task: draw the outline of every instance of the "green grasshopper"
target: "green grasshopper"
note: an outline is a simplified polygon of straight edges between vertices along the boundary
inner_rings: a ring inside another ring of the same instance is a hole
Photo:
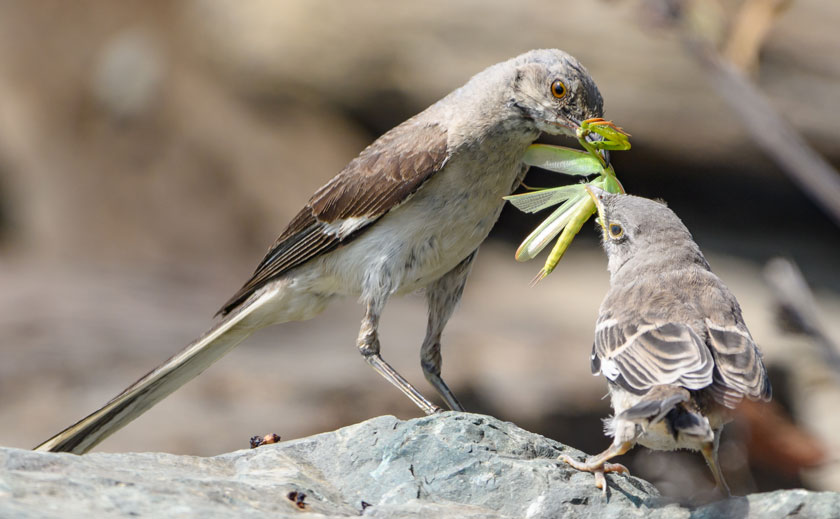
[[[537,283],[553,271],[581,227],[597,211],[594,202],[585,189],[585,185],[593,185],[612,193],[625,193],[616,176],[612,164],[608,164],[601,150],[630,150],[629,134],[611,122],[600,118],[583,120],[575,135],[586,152],[553,145],[535,144],[529,147],[523,159],[526,164],[569,175],[580,176],[599,175],[589,182],[552,188],[534,189],[530,192],[504,197],[522,212],[533,213],[561,203],[521,244],[515,255],[516,261],[528,261],[538,255],[553,238],[560,234],[543,267],[534,279],[532,285]],[[593,133],[601,136],[603,140],[587,140]]]

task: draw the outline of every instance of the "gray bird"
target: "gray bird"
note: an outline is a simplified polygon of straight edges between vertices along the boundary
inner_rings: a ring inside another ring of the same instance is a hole
[[[718,463],[717,452],[722,427],[732,419],[732,411],[744,397],[754,400],[770,400],[771,389],[761,355],[744,322],[738,302],[729,290],[713,272],[688,230],[674,212],[661,203],[633,196],[611,194],[594,187],[587,187],[596,204],[610,275],[610,288],[600,308],[591,358],[592,373],[607,378],[614,416],[605,421],[605,432],[615,438],[608,449],[582,462],[563,455],[562,460],[579,470],[595,472],[597,486],[606,492],[605,472],[628,472],[621,464],[606,463],[612,458],[625,453],[637,443],[655,450],[687,449],[702,452],[719,489],[728,495],[729,491]]]
[[[425,289],[428,306],[428,328],[421,349],[422,372],[452,410],[463,408],[441,378],[441,334],[460,298],[476,252],[498,218],[506,197],[519,185],[528,168],[521,162],[527,148],[543,133],[573,135],[583,119],[603,116],[603,100],[592,78],[576,59],[560,50],[535,50],[487,68],[438,102],[381,136],[313,195],[274,244],[245,285],[229,299],[220,312],[224,318],[207,333],[93,413],[35,448],[40,450],[84,453],[203,371],[257,329],[276,323],[314,318],[336,296],[357,296],[365,310],[356,344],[366,361],[428,414],[439,410],[381,358],[378,331],[380,315],[390,296]]]

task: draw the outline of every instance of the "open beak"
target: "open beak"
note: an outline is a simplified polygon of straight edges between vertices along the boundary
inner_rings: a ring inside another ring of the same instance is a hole
[[[598,214],[598,216],[596,220],[603,229],[606,230],[606,221],[603,202],[603,197],[609,194],[608,192],[592,185],[586,185],[585,189],[595,204]]]

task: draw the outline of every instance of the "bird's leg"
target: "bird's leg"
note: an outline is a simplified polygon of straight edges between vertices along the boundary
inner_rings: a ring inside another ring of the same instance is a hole
[[[421,364],[425,377],[446,402],[450,409],[457,411],[464,411],[463,407],[441,377],[441,366],[442,360],[440,343],[442,331],[450,318],[462,295],[464,287],[474,259],[477,254],[477,249],[449,272],[427,287],[426,292],[428,307],[428,318],[427,333],[421,348]]]
[[[720,428],[715,433],[714,440],[703,445],[701,451],[712,473],[715,480],[717,489],[727,497],[731,496],[730,490],[726,482],[718,461],[718,452],[720,433]]]
[[[427,414],[431,414],[441,411],[439,407],[431,403],[385,361],[380,357],[380,345],[378,335],[379,318],[384,302],[374,301],[368,302],[357,341],[357,346],[365,359],[371,367],[405,394],[419,407]]]
[[[590,457],[585,461],[581,462],[574,459],[567,455],[561,455],[558,459],[578,470],[591,472],[595,475],[596,487],[600,489],[606,494],[607,487],[606,482],[605,473],[614,472],[629,474],[629,470],[624,465],[615,463],[606,463],[612,458],[623,454],[630,450],[634,444],[632,441],[626,441],[616,440],[611,444],[609,448],[597,455]]]

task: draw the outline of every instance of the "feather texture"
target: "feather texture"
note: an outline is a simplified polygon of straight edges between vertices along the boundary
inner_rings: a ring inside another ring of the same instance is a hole
[[[711,384],[714,365],[713,358],[705,344],[691,328],[681,323],[671,322],[656,324],[639,321],[635,322],[619,321],[603,314],[599,319],[593,350],[593,372],[601,372],[611,381],[636,394],[641,394],[658,385],[677,384],[688,389],[701,389]]]
[[[676,385],[692,391],[706,390],[720,405],[733,409],[743,398],[769,400],[771,390],[761,355],[744,322],[738,302],[726,286],[712,271],[687,229],[672,211],[660,203],[637,197],[602,193],[598,195],[602,203],[604,221],[622,226],[624,232],[616,239],[605,233],[604,243],[609,259],[611,287],[602,305],[596,329],[591,362],[592,373],[601,373],[614,384],[636,395],[642,395],[659,385]]]
[[[415,117],[392,129],[369,146],[334,178],[316,192],[275,242],[250,278],[223,306],[219,313],[227,314],[262,286],[292,269],[339,246],[350,242],[374,222],[399,205],[406,201],[435,173],[443,168],[449,156],[446,130],[439,125],[419,122]]]

